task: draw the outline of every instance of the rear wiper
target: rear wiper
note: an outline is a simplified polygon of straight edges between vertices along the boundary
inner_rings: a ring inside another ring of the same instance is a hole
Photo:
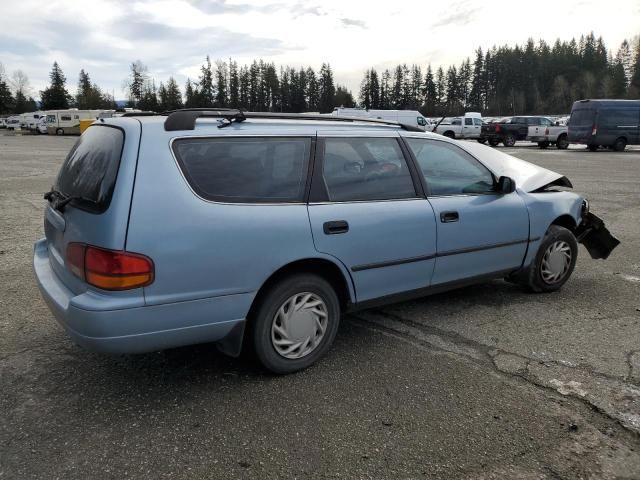
[[[67,204],[74,200],[86,200],[82,197],[78,196],[68,196],[57,190],[53,189],[48,192],[44,194],[44,199],[48,200],[51,205],[55,210],[62,211]]]

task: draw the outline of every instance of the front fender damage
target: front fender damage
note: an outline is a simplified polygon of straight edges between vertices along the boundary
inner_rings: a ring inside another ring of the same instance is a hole
[[[607,259],[611,253],[621,242],[613,236],[605,226],[603,220],[590,212],[584,212],[582,220],[575,233],[578,242],[583,244],[593,259]]]

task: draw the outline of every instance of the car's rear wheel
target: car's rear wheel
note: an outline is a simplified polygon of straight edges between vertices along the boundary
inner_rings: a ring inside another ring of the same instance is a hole
[[[613,149],[618,152],[621,152],[625,150],[627,143],[625,139],[621,137],[617,139],[616,140],[613,145]]]
[[[446,137],[453,139],[455,139],[455,133],[452,131],[447,131],[442,134]]]
[[[487,141],[487,139],[483,138],[478,138],[477,141],[478,143],[485,144]]]
[[[500,141],[497,139],[492,139],[494,138],[490,139],[489,140],[489,144],[493,147],[495,147],[499,145]]]
[[[64,134],[64,130],[62,128],[58,128],[57,130],[56,128],[56,135],[62,135]]]
[[[512,147],[515,145],[516,141],[516,137],[512,134],[508,134],[504,137],[503,142],[505,147]]]
[[[277,374],[286,374],[307,368],[314,363],[328,351],[336,335],[340,319],[340,306],[338,296],[330,284],[324,278],[311,274],[297,274],[289,277],[276,284],[265,293],[255,311],[254,318],[250,319],[250,331],[251,339],[257,357],[264,367]]]
[[[544,141],[542,142],[538,142],[538,145],[540,149],[547,149],[549,145],[549,143],[548,141]]]
[[[528,289],[535,292],[551,292],[560,289],[570,277],[575,266],[578,251],[577,240],[571,231],[559,225],[551,225],[547,231],[540,245],[535,258],[532,263],[519,277],[519,283]]]
[[[569,142],[566,134],[563,134],[558,137],[556,144],[557,149],[567,149],[569,145]]]

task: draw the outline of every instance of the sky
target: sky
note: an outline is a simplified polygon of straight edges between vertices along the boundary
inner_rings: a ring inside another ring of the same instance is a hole
[[[553,2],[507,2],[511,9],[496,9],[493,2],[464,0],[435,1],[427,0],[291,0],[19,0],[2,2],[0,6],[0,60],[8,77],[17,69],[23,70],[29,78],[33,97],[46,86],[52,63],[57,60],[66,76],[69,92],[75,92],[79,70],[83,67],[98,85],[119,99],[126,98],[123,87],[131,61],[141,59],[157,82],[173,75],[182,87],[187,78],[196,79],[206,54],[214,60],[232,57],[241,64],[260,58],[280,65],[320,67],[323,62],[331,63],[337,83],[344,84],[356,94],[364,71],[371,67],[382,69],[401,63],[448,67],[472,56],[479,45],[485,50],[495,45],[525,43],[529,37],[551,43],[557,38],[567,40],[592,31],[603,38],[607,47],[615,52],[622,41],[640,33],[640,0],[565,0]]]

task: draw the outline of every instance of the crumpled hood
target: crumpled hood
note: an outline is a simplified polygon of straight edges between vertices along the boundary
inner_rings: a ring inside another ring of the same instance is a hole
[[[572,188],[572,185],[568,178],[563,175],[517,158],[503,153],[493,148],[478,143],[466,142],[460,142],[459,144],[470,153],[477,158],[497,176],[508,176],[515,180],[516,187],[528,192],[532,192],[551,185],[562,186]]]

